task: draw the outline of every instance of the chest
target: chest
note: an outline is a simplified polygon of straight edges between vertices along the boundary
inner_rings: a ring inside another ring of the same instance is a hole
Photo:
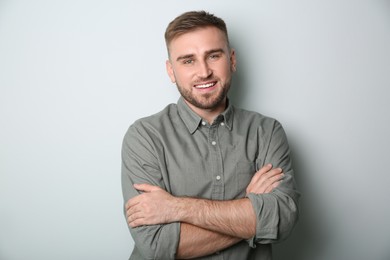
[[[259,150],[263,146],[256,131],[245,131],[241,133],[237,131],[231,131],[225,127],[221,126],[215,127],[206,127],[199,130],[192,134],[178,134],[176,138],[165,145],[164,154],[165,180],[164,181],[173,195],[205,198],[209,199],[222,200],[232,199],[244,197],[246,188],[261,162],[261,158],[259,158]]]

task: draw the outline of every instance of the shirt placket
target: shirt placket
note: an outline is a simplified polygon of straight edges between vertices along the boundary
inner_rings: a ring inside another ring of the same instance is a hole
[[[212,200],[223,200],[224,196],[224,180],[222,160],[221,151],[220,145],[218,137],[218,124],[212,125],[209,129],[209,146],[212,165],[212,181],[213,179],[212,188]]]

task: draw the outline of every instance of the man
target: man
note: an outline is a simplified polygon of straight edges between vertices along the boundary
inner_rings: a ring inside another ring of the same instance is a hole
[[[275,120],[256,113],[236,108],[229,102],[227,95],[236,66],[235,52],[229,45],[227,29],[223,20],[204,11],[184,13],[171,22],[167,28],[165,35],[169,58],[166,63],[166,68],[171,81],[176,84],[181,96],[177,104],[171,104],[159,113],[136,121],[129,129],[124,138],[122,153],[122,186],[125,203],[125,214],[135,245],[130,259],[262,259],[271,259],[271,244],[286,239],[298,219],[298,193],[295,186],[288,145],[282,126]]]

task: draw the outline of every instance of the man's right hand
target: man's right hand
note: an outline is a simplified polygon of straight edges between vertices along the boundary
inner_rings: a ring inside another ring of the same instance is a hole
[[[261,194],[270,192],[280,184],[280,180],[284,177],[283,170],[280,168],[271,168],[274,167],[270,164],[267,164],[258,171],[255,173],[246,189],[246,196],[250,193]]]

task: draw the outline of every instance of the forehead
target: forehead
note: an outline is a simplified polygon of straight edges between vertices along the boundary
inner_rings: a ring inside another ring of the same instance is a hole
[[[172,57],[188,54],[201,54],[206,52],[212,49],[221,49],[228,50],[228,45],[227,40],[225,35],[222,31],[215,27],[203,27],[180,35],[174,38],[170,43],[168,47],[171,58]]]

